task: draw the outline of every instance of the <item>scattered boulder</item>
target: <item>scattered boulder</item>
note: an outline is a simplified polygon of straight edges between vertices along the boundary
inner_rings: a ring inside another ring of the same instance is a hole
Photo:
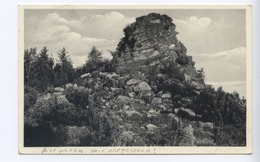
[[[156,105],[162,104],[162,98],[158,97],[154,97],[156,98],[153,98],[151,103],[154,104],[158,104]]]
[[[160,96],[164,99],[168,99],[171,98],[171,93],[165,93]]]
[[[154,132],[157,128],[158,127],[152,124],[148,124],[147,123],[146,128],[149,130],[147,131]]]
[[[141,82],[139,81],[141,80],[135,79],[131,79],[127,81],[126,84],[126,85],[130,86],[131,85],[135,85]]]
[[[116,102],[119,103],[120,103],[124,105],[129,103],[130,102],[130,98],[129,98],[126,96],[121,95],[117,97]]]
[[[65,103],[69,104],[69,102],[65,96],[66,95],[60,95],[56,97],[56,100],[57,104],[61,104]]]
[[[132,110],[128,110],[124,112],[126,113],[128,117],[132,117],[134,113],[135,114],[141,116],[141,115],[142,114],[134,109],[130,109]]]
[[[73,87],[73,84],[71,83],[69,83],[64,86],[67,88]]]
[[[64,92],[64,88],[59,87],[55,87],[54,90],[54,92]]]
[[[146,82],[141,82],[141,83],[134,87],[134,92],[147,91],[151,91],[152,90],[148,83]]]
[[[196,116],[195,112],[194,112],[190,109],[180,108],[176,108],[174,111],[178,116],[186,118],[191,118],[191,119],[195,117]]]
[[[90,77],[91,77],[91,74],[90,73],[86,73],[86,74],[81,75],[81,78]]]
[[[149,118],[158,116],[160,114],[158,110],[157,112],[155,109],[150,109],[147,114],[148,119]]]
[[[179,123],[179,118],[176,114],[170,113],[167,115],[172,118],[178,123]]]

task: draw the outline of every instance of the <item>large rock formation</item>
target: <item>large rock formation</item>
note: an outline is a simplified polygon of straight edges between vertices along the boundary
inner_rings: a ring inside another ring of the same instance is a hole
[[[162,15],[154,13],[149,14],[149,15],[136,18],[136,22],[131,24],[124,29],[124,36],[119,43],[117,49],[118,57],[117,55],[118,64],[117,73],[125,75],[129,75],[135,78],[142,79],[147,79],[154,77],[158,79],[161,78],[169,77],[172,79],[176,79],[182,82],[187,82],[198,90],[202,89],[204,86],[204,79],[203,70],[197,72],[194,66],[195,63],[192,61],[192,57],[187,55],[187,51],[183,43],[178,40],[177,37],[178,32],[175,30],[176,26],[172,21],[172,19],[166,15]],[[150,84],[153,84],[151,80],[150,79]]]

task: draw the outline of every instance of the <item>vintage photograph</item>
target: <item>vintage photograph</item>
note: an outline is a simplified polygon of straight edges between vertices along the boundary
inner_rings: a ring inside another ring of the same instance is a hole
[[[251,6],[89,6],[85,5],[77,6],[31,6],[21,5],[19,9],[19,153],[24,154],[208,154],[242,154],[251,153],[252,141],[251,137],[252,133],[251,113],[252,109],[251,28]]]

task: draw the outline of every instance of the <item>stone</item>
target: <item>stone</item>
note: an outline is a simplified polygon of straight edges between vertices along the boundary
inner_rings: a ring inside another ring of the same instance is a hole
[[[146,60],[147,58],[147,57],[143,55],[139,55],[139,56],[134,58],[134,61]]]
[[[43,100],[49,100],[51,98],[51,94],[49,93],[47,93],[47,94],[43,96]]]
[[[162,104],[162,98],[158,97],[154,97],[156,98],[153,98],[151,103],[154,104],[158,104],[156,105],[161,104]]]
[[[59,96],[64,94],[61,92],[54,92],[54,95]]]
[[[120,95],[119,97],[118,95],[116,102],[119,103],[123,104],[127,104],[131,101],[130,100],[127,96]]]
[[[113,91],[111,92],[115,92],[120,90],[120,88],[116,88],[112,87],[110,89]]]
[[[180,108],[176,108],[174,111],[175,113],[181,117],[189,117],[187,118],[191,117],[192,118],[196,116],[195,112],[194,112],[190,109]]]
[[[164,105],[158,105],[158,108],[162,111],[167,111],[167,107]]]
[[[78,88],[78,85],[75,83],[74,82],[73,88],[76,89]]]
[[[134,109],[130,110],[125,111],[125,113],[126,113],[128,117],[132,117],[134,113],[135,114],[141,116],[141,113],[137,111]]]
[[[73,87],[73,84],[69,83],[64,86],[67,88]]]
[[[139,79],[131,79],[127,81],[126,84],[126,85],[130,86],[131,85],[135,85],[141,82]]]
[[[90,77],[91,77],[91,74],[90,73],[86,73],[86,74],[81,75],[81,78]]]
[[[156,130],[157,128],[158,127],[152,124],[147,124],[146,127],[148,130],[148,131],[152,132]]]
[[[172,118],[178,123],[179,123],[179,118],[176,114],[170,113],[167,115]]]
[[[161,23],[161,20],[159,19],[156,19],[148,21],[153,24],[157,24]]]
[[[169,44],[169,49],[175,49],[175,44],[171,44],[170,46]]]
[[[128,95],[129,97],[134,98],[135,97],[135,93],[133,92],[129,92]]]
[[[54,90],[56,92],[64,92],[64,88],[59,87],[55,87]]]
[[[138,84],[138,85],[134,87],[134,92],[147,91],[151,91],[151,88],[147,82],[142,82]]]
[[[154,51],[150,56],[149,54],[149,59],[151,57],[155,57],[161,54],[157,51]]]
[[[171,93],[165,93],[160,96],[164,99],[168,99],[171,98]]]
[[[113,71],[112,73],[104,72],[100,72],[100,75],[107,77],[111,79],[113,79],[114,78],[119,76],[115,73]]]
[[[184,77],[185,81],[191,81],[191,77],[189,75],[185,74],[184,73]]]

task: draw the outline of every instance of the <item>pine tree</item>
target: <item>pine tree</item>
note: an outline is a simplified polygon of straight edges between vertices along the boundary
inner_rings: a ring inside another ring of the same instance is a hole
[[[70,56],[69,57],[68,53],[64,47],[60,50],[59,49],[58,55],[59,59],[57,64],[55,65],[54,70],[55,74],[55,78],[54,85],[57,86],[61,86],[67,83],[72,82],[75,78],[75,70],[73,69],[73,65]]]

